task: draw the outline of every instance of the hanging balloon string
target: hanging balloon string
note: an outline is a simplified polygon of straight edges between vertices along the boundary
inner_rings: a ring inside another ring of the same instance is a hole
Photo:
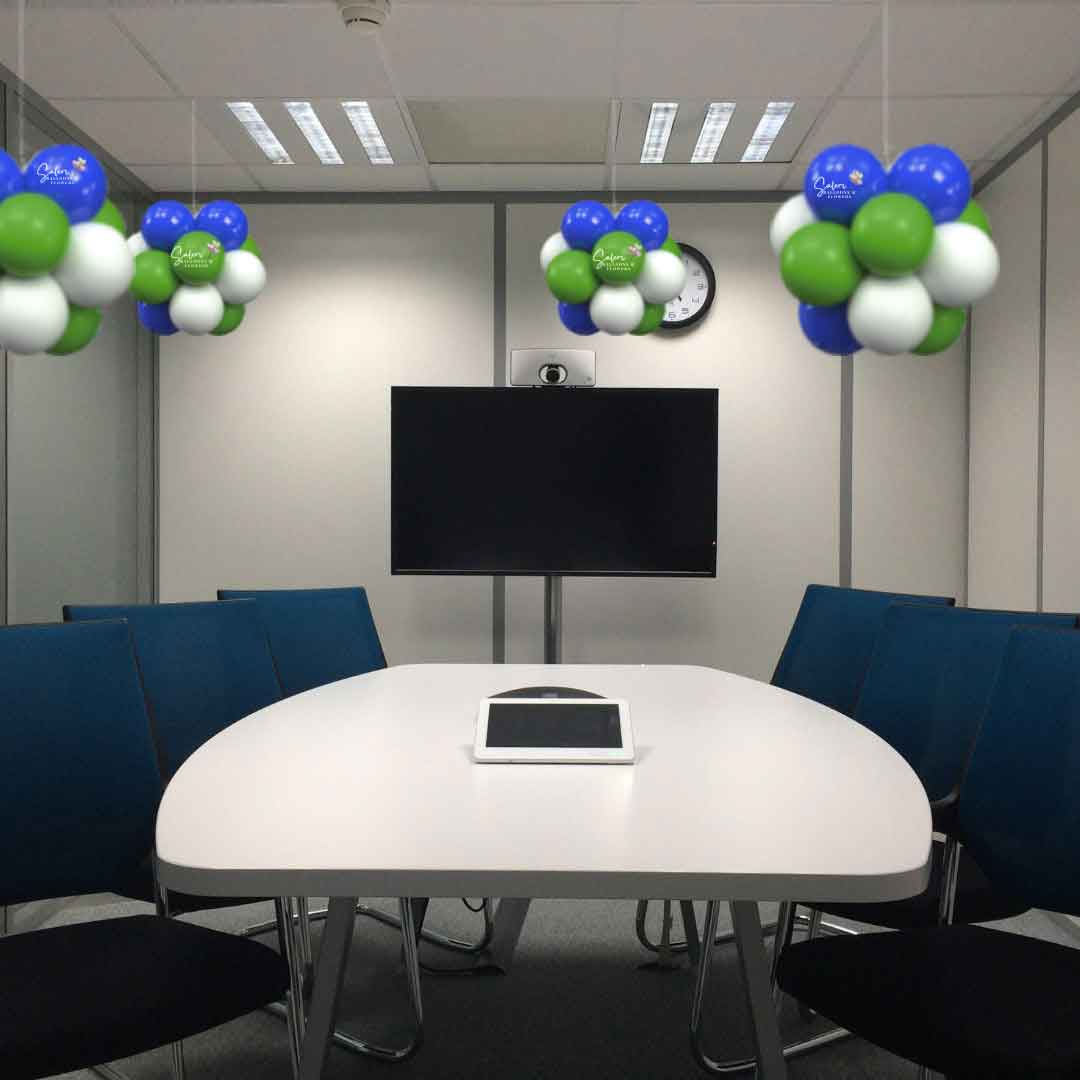
[[[614,214],[617,208],[618,133],[621,117],[621,79],[620,60],[623,50],[624,26],[624,7],[620,4],[617,9],[614,40],[613,93],[609,118],[609,152],[611,160],[610,189],[611,209]]]
[[[193,214],[197,208],[197,111],[196,100],[192,97],[191,102],[191,207]]]
[[[891,113],[890,98],[890,54],[889,50],[890,28],[890,0],[882,0],[881,10],[882,48],[881,70],[882,74],[882,135],[883,163],[887,169],[892,163],[890,128]]]
[[[17,134],[18,159],[20,166],[25,164],[25,47],[26,0],[19,0],[17,15],[17,69],[16,73],[20,84],[18,92]]]

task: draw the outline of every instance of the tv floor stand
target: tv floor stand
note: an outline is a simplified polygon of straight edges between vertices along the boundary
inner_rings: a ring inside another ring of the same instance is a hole
[[[544,664],[560,664],[562,660],[562,577],[557,575],[545,575],[544,580]]]

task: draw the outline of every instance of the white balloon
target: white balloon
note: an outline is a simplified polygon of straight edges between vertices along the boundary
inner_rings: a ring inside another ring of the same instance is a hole
[[[134,258],[146,251],[150,250],[149,246],[145,240],[140,230],[127,238],[126,242],[129,250]]]
[[[219,291],[212,285],[180,285],[169,302],[169,316],[179,330],[194,335],[208,334],[218,326],[224,315],[224,301]]]
[[[785,201],[774,214],[770,227],[770,243],[775,255],[779,256],[788,239],[798,230],[819,220],[808,201],[803,194],[798,194]]]
[[[942,306],[954,308],[967,306],[984,298],[994,288],[1000,269],[1000,262],[997,250],[989,236],[976,226],[961,222],[950,222],[936,227],[930,252],[918,275],[934,300]]]
[[[602,284],[595,292],[589,304],[590,317],[599,330],[615,335],[625,334],[637,328],[644,316],[645,302],[641,294],[634,284],[622,284],[618,285]]]
[[[266,284],[267,276],[265,266],[257,256],[250,252],[238,249],[226,253],[222,272],[215,284],[217,289],[227,304],[246,304],[254,300],[261,292]]]
[[[549,264],[559,255],[570,250],[570,246],[567,242],[560,231],[553,234],[545,241],[541,248],[540,257],[541,268],[546,274]]]
[[[884,278],[868,275],[859,284],[849,302],[847,312],[849,326],[856,339],[866,347],[884,354],[893,355],[909,351],[918,346],[928,334],[933,320],[933,303],[926,289],[915,275],[893,278]]]
[[[671,252],[658,249],[646,253],[642,270],[635,283],[644,300],[649,303],[666,303],[680,294],[686,284],[687,270],[682,259]]]
[[[97,308],[111,303],[120,297],[130,286],[135,270],[134,258],[124,238],[111,226],[95,222],[86,222],[72,227],[67,248],[53,275],[71,303],[81,307]]]
[[[51,275],[28,278],[9,276],[0,277],[0,348],[6,348],[17,354],[28,355],[47,351],[56,344],[63,335],[69,318],[69,307],[63,291]]]

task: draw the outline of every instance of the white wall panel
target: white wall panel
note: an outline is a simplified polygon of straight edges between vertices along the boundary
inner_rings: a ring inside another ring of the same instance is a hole
[[[994,295],[974,310],[971,382],[969,604],[1032,610],[1036,603],[1037,547],[1037,514],[1041,194],[1041,148],[1036,146],[991,184],[979,197],[989,215],[1003,267]]]
[[[161,350],[161,597],[164,601],[212,597],[219,586],[295,586],[366,585],[390,662],[491,658],[491,583],[489,578],[390,577],[388,552],[389,388],[390,384],[490,384],[492,368],[492,211],[491,206],[265,205],[252,208],[252,230],[267,258],[271,282],[234,335],[224,340],[177,335],[163,340]]]

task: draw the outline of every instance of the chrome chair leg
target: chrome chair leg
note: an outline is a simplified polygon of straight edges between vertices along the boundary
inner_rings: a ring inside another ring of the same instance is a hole
[[[186,1068],[184,1056],[184,1043],[178,1042],[171,1045],[172,1072],[173,1080],[183,1080],[186,1074]]]
[[[436,947],[468,955],[480,954],[490,945],[494,931],[494,904],[492,898],[483,898],[480,913],[483,919],[483,929],[481,937],[474,941],[466,941],[425,928],[420,930],[420,940]],[[357,904],[356,914],[367,917],[396,929],[401,929],[401,921],[398,916],[364,904]],[[240,933],[244,936],[256,936],[272,931],[277,923],[273,921],[264,921],[244,928]],[[326,921],[327,908],[311,910],[308,917],[311,922]]]
[[[182,1042],[178,1041],[171,1044],[171,1068],[173,1080],[186,1080],[186,1070]],[[167,919],[171,917],[167,890],[161,887],[157,881],[155,862],[154,884],[155,906],[158,915]]]
[[[289,987],[283,1009],[288,1031],[293,1075],[298,1077],[304,1034],[304,1023],[305,1019],[303,982],[297,961],[296,922],[293,911],[291,898],[275,898],[276,923],[289,975]],[[268,1009],[277,1012],[272,1004]]]
[[[639,900],[637,905],[635,923],[635,930],[639,943],[647,950],[654,953],[660,953],[662,947],[661,943],[654,942],[649,938],[646,924],[650,900]],[[687,940],[670,942],[667,945],[667,952],[674,954],[680,954],[688,951],[690,946]],[[735,936],[733,931],[726,931],[716,935],[714,944],[720,946],[734,943]],[[765,933],[772,933],[776,927],[775,923],[763,923],[763,929]]]

